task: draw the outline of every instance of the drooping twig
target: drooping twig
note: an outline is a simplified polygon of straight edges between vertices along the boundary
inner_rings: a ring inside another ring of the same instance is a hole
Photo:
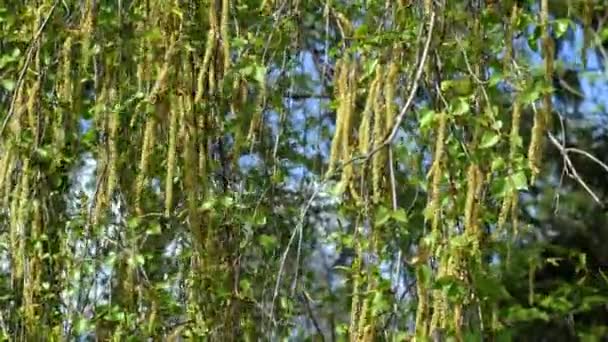
[[[577,171],[572,162],[568,154],[569,150],[560,143],[552,133],[548,132],[548,136],[552,144],[556,147],[563,157],[564,162],[570,176],[572,178],[580,184],[588,193],[594,200],[598,204],[602,205],[602,203],[598,196],[597,196],[580,176]],[[593,160],[600,161],[594,157],[587,153],[584,154],[591,156]],[[580,150],[576,149],[576,153],[585,152]],[[600,165],[605,168],[605,164],[600,162]]]
[[[279,269],[271,303],[270,313],[270,317],[274,322],[274,307],[276,299],[278,295],[280,285],[282,280],[282,276],[284,272],[285,263],[291,247],[295,238],[298,233],[302,234],[301,230],[302,230],[305,218],[307,213],[316,197],[322,189],[322,186],[318,186],[313,193],[302,210],[297,224],[292,233],[285,249],[282,255]]]

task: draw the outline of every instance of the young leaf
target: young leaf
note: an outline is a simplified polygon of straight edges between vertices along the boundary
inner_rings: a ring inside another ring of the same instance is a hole
[[[495,132],[491,132],[489,131],[484,133],[480,146],[481,149],[485,149],[490,148],[497,144],[500,140],[500,135]]]

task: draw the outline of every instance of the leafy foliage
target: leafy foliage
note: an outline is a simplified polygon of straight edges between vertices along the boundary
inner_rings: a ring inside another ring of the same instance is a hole
[[[199,339],[224,340],[293,339],[370,341],[374,340],[601,339],[608,335],[608,256],[602,244],[606,235],[606,134],[604,121],[605,64],[608,30],[603,24],[608,7],[599,1],[392,1],[156,0],[102,1],[8,0],[0,3],[0,280],[0,334],[8,340],[164,340]]]

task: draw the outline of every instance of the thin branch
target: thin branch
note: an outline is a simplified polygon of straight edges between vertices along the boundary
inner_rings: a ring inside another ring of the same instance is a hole
[[[565,151],[569,153],[570,152],[580,154],[590,159],[596,163],[600,166],[607,172],[608,172],[608,165],[607,165],[596,157],[591,154],[590,153],[580,149],[576,148],[568,147],[570,148],[565,148]]]
[[[566,81],[562,78],[560,76],[559,81],[559,83],[564,89],[582,99],[586,97],[583,93],[577,90]]]
[[[277,298],[287,257],[292,244],[296,237],[297,233],[301,233],[302,228],[306,215],[312,204],[314,200],[321,190],[323,186],[318,186],[313,193],[302,210],[300,216],[299,221],[292,233],[285,249],[281,258],[281,261],[273,294],[270,311],[270,317],[274,324],[274,309],[276,298]]]
[[[310,296],[306,291],[302,291],[302,297],[304,298],[304,302],[309,316],[317,333],[322,341],[325,341],[325,337],[318,321],[314,315],[311,304],[312,300]]]
[[[598,196],[594,193],[586,183],[580,176],[577,171],[569,157],[567,149],[562,145],[559,142],[554,135],[548,132],[548,136],[551,142],[559,151],[563,157],[570,174],[570,177],[577,181],[588,193],[594,200],[598,204],[602,205],[602,203]]]

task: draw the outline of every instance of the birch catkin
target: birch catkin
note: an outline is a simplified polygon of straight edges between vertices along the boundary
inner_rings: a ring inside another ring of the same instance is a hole
[[[334,172],[341,155],[341,146],[343,139],[342,140],[345,118],[345,106],[344,102],[349,101],[346,97],[348,77],[348,65],[344,59],[337,62],[336,67],[337,81],[335,85],[335,97],[338,101],[338,105],[336,113],[336,122],[334,134],[332,139],[330,151],[329,166],[327,173],[329,175]]]
[[[170,216],[173,204],[173,179],[175,176],[176,162],[177,130],[178,116],[179,114],[175,108],[172,108],[170,112],[169,133],[169,144],[167,154],[167,166],[165,186],[165,215]]]
[[[542,160],[542,151],[544,144],[544,134],[550,119],[552,111],[552,96],[551,92],[547,92],[543,98],[543,108],[539,111],[535,112],[531,140],[529,147],[528,154],[529,167],[532,173],[531,182],[534,183],[536,178],[540,172],[540,164]],[[554,49],[549,26],[549,9],[548,0],[541,0],[540,20],[542,31],[543,51],[543,55],[545,63],[545,81],[546,85],[551,85],[553,77],[553,57]]]
[[[432,178],[431,187],[430,210],[432,214],[432,219],[431,224],[433,232],[437,232],[440,224],[440,203],[441,199],[440,194],[440,185],[443,175],[442,164],[444,149],[444,144],[447,122],[447,116],[444,112],[439,115],[439,124],[437,128],[436,139],[437,139],[435,148],[433,164],[432,165]]]
[[[388,84],[394,82],[396,75],[396,69],[394,69],[395,62],[391,64],[386,74],[384,86],[384,104],[382,98],[379,94],[381,85],[378,83],[378,88],[374,103],[374,119],[373,142],[374,148],[382,144],[386,134],[391,130],[394,113],[392,101],[394,100],[394,84]],[[375,153],[372,157],[372,202],[377,203],[381,200],[382,192],[382,184],[387,154],[386,149],[383,149]],[[385,76],[384,71],[381,76]],[[381,69],[377,70],[380,74]]]

